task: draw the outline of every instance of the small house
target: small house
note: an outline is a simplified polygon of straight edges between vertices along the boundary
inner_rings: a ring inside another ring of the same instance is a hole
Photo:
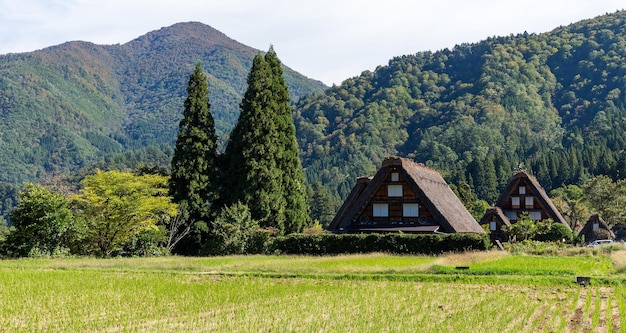
[[[505,228],[511,226],[510,220],[506,217],[501,208],[497,207],[489,207],[483,217],[478,224],[483,225],[488,225],[488,229],[490,232],[490,238],[493,243],[497,240],[501,242],[505,242],[509,240],[508,235],[504,232]]]
[[[484,233],[484,231],[459,200],[438,171],[404,158],[396,157],[388,157],[383,160],[382,166],[373,177],[363,177],[359,178],[348,197],[339,210],[329,227],[330,231],[337,233],[405,232],[406,233]]]
[[[579,237],[584,235],[585,242],[589,243],[596,240],[605,239],[615,239],[615,234],[611,230],[606,222],[597,214],[592,214],[579,233]]]
[[[515,224],[523,212],[528,214],[531,220],[540,221],[551,219],[555,222],[564,224],[569,229],[571,229],[535,177],[531,176],[527,172],[521,171],[511,177],[507,186],[499,197],[493,209],[489,209],[479,223],[484,224],[489,223],[489,229],[492,235],[492,240],[498,239],[503,240],[505,238],[498,238],[504,235],[503,226],[508,225]]]

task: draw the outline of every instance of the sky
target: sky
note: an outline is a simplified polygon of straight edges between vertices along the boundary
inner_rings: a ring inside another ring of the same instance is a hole
[[[88,41],[98,44],[123,44],[149,32],[181,22],[195,21],[207,24],[243,44],[266,52],[271,44],[284,64],[310,78],[319,80],[328,85],[337,84],[366,70],[375,70],[377,66],[386,65],[391,58],[423,51],[435,51],[461,44],[478,42],[489,37],[523,33],[543,33],[561,26],[626,8],[622,0],[381,0],[160,0],[0,0],[0,54],[28,52],[74,40]]]

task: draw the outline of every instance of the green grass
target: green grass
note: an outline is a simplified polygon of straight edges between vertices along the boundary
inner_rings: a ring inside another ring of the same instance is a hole
[[[607,284],[581,288],[573,283],[573,276],[583,274],[600,278],[625,278],[611,264],[611,256],[561,257],[513,256],[500,252],[453,254],[436,257],[393,256],[382,254],[324,257],[286,256],[240,256],[205,258],[187,258],[175,257],[157,258],[0,260],[0,331],[122,331],[161,332],[165,331],[230,332],[504,332],[619,331],[626,328],[625,286]],[[469,271],[457,272],[455,266],[468,265]],[[613,318],[610,313],[614,307],[618,316]]]
[[[495,260],[471,265],[470,272],[478,274],[493,274],[504,275],[508,274],[529,275],[566,275],[605,276],[612,275],[615,271],[610,257],[574,257],[530,256],[510,256]]]

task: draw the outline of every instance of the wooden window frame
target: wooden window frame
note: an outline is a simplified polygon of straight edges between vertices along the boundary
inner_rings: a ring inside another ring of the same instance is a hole
[[[418,203],[403,203],[403,217],[419,217],[419,208],[420,208]],[[411,214],[407,214],[407,212],[409,213]],[[411,213],[415,212],[415,214]]]
[[[400,198],[403,197],[403,187],[400,183],[399,185],[394,184],[392,185],[388,185],[388,197]]]
[[[372,212],[372,216],[375,217],[389,217],[389,205],[386,203],[373,203],[372,206],[373,211]]]
[[[399,173],[397,172],[392,172],[391,175],[391,181],[394,182],[398,182],[399,180]]]

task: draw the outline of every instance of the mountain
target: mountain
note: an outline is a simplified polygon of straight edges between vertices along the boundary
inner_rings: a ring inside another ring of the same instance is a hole
[[[459,45],[451,49],[394,57],[387,65],[346,80],[322,93],[299,100],[296,107],[296,123],[306,176],[311,183],[319,182],[335,190],[337,195],[345,198],[357,176],[372,175],[386,154],[409,157],[441,170],[450,183],[469,183],[480,198],[493,202],[514,170],[525,169],[535,174],[547,190],[566,184],[580,183],[592,175],[605,174],[616,179],[626,175],[626,12],[619,11],[538,34],[523,33]]]
[[[294,101],[294,116],[306,179],[317,189],[321,183],[337,197],[346,197],[358,176],[373,175],[386,155],[405,156],[441,170],[449,184],[469,184],[477,196],[492,203],[514,170],[523,169],[534,174],[547,190],[566,184],[579,184],[594,175],[604,174],[616,179],[626,177],[626,12],[619,11],[538,34],[521,34],[489,38],[433,52],[429,51],[395,57],[386,64],[330,88],[285,68],[285,76]],[[0,55],[0,182],[16,184],[26,180],[42,180],[51,174],[72,172],[86,165],[124,165],[151,162],[166,166],[177,131],[188,77],[198,59],[208,74],[212,108],[219,135],[225,138],[236,119],[251,59],[259,51],[245,46],[200,23],[183,23],[151,32],[124,45],[97,45],[85,42],[71,42],[32,53]],[[0,186],[0,193],[14,193],[12,189]]]
[[[98,45],[87,42],[75,41],[33,52],[0,56],[0,182],[18,184],[24,181],[40,181],[52,175],[70,173],[90,164],[132,158],[132,154],[142,154],[143,158],[155,156],[163,159],[175,141],[186,95],[187,81],[196,63],[200,61],[209,78],[210,100],[218,134],[224,138],[236,122],[239,111],[238,105],[246,88],[246,81],[253,57],[260,51],[241,44],[209,26],[199,23],[192,22],[176,24],[147,34],[122,45]],[[322,83],[305,77],[286,67],[285,76],[293,100],[322,91],[326,88]]]

